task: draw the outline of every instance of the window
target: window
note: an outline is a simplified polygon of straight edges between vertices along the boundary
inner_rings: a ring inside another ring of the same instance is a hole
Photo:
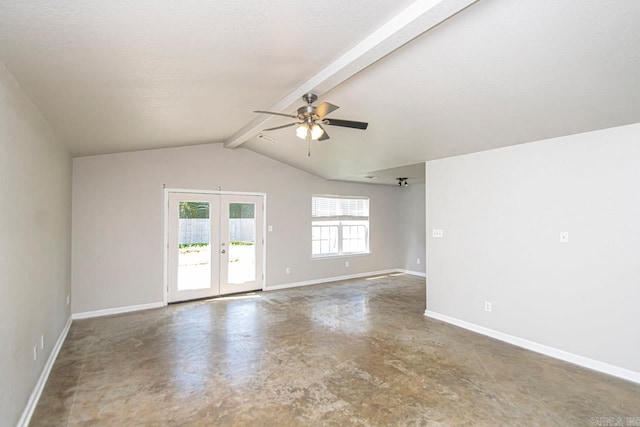
[[[369,199],[365,198],[329,196],[312,196],[312,257],[334,256],[364,253],[369,252]]]

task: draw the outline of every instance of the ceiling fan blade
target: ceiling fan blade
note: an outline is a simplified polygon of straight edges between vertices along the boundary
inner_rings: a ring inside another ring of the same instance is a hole
[[[262,130],[265,131],[270,131],[284,128],[297,125],[299,123],[294,123],[296,122],[292,123],[275,127],[264,129]]]
[[[322,141],[330,139],[330,138],[326,131],[322,126],[318,124],[319,127],[323,130],[323,134],[318,138],[318,141]]]
[[[315,110],[315,114],[320,118],[324,118],[325,116],[338,109],[339,107],[335,105],[331,104],[327,102],[323,102],[323,103],[317,106]]]
[[[335,126],[345,127],[359,129],[364,130],[368,128],[368,123],[364,122],[351,121],[347,120],[334,119],[331,118],[323,120],[323,124]]]
[[[296,117],[298,116],[284,113],[273,112],[267,111],[257,110],[253,112],[256,113],[275,115],[280,116],[294,118],[298,118]]]

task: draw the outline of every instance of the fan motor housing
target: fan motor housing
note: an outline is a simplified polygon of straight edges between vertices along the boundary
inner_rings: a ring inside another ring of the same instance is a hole
[[[309,104],[309,105],[298,108],[297,112],[299,118],[303,119],[307,117],[312,116],[315,111],[315,107]]]

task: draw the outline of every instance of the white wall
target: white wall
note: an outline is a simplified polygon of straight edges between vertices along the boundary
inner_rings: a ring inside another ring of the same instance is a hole
[[[444,229],[444,238],[427,237],[428,310],[636,372],[640,369],[640,124],[626,126],[434,161],[427,162],[427,229]],[[569,243],[559,243],[561,231],[569,231]],[[484,312],[484,300],[493,302],[493,312]]]
[[[14,426],[18,422],[53,347],[71,314],[65,300],[70,291],[70,268],[71,158],[66,149],[61,146],[43,118],[18,85],[4,65],[0,61],[0,197],[2,204],[0,215],[0,347],[0,426]],[[33,346],[40,342],[41,334],[45,334],[45,345],[43,351],[38,347],[38,361],[33,361]]]
[[[404,262],[403,268],[412,272],[425,273],[425,256],[426,252],[425,233],[425,183],[411,184],[408,187],[396,188],[399,196],[399,207],[397,215],[397,221],[401,228],[400,232],[402,244],[401,243],[402,259]],[[420,265],[416,262],[420,258]]]
[[[266,192],[267,196],[267,224],[273,225],[273,232],[267,234],[267,287],[275,285],[402,267],[402,255],[399,251],[400,239],[396,210],[398,189],[390,186],[327,181],[245,149],[229,150],[218,144],[196,146],[77,158],[73,159],[73,226],[72,283],[73,295],[72,312],[79,313],[102,309],[163,302],[163,187],[211,190]],[[349,258],[350,268],[345,268],[345,259],[311,260],[311,194],[329,194],[369,196],[371,214],[370,255]],[[291,274],[285,274],[285,267],[291,267]]]

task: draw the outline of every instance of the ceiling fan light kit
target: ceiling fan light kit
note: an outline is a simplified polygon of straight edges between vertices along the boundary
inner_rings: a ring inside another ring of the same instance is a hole
[[[339,107],[328,102],[324,102],[317,106],[312,105],[317,99],[317,95],[312,93],[307,93],[301,98],[308,104],[297,109],[297,115],[259,110],[253,112],[258,113],[287,117],[297,119],[298,121],[284,125],[265,129],[262,131],[268,131],[280,129],[288,127],[297,126],[296,131],[296,136],[301,139],[307,140],[309,147],[308,155],[310,156],[310,148],[312,140],[324,141],[330,138],[323,126],[326,125],[351,128],[365,130],[369,123],[335,119],[324,118],[332,112],[338,109]]]
[[[310,127],[311,136],[311,140],[318,140],[325,132],[319,125],[315,124]],[[309,128],[306,124],[302,124],[297,127],[296,132],[296,136],[301,139],[306,140],[308,136],[309,132]]]

